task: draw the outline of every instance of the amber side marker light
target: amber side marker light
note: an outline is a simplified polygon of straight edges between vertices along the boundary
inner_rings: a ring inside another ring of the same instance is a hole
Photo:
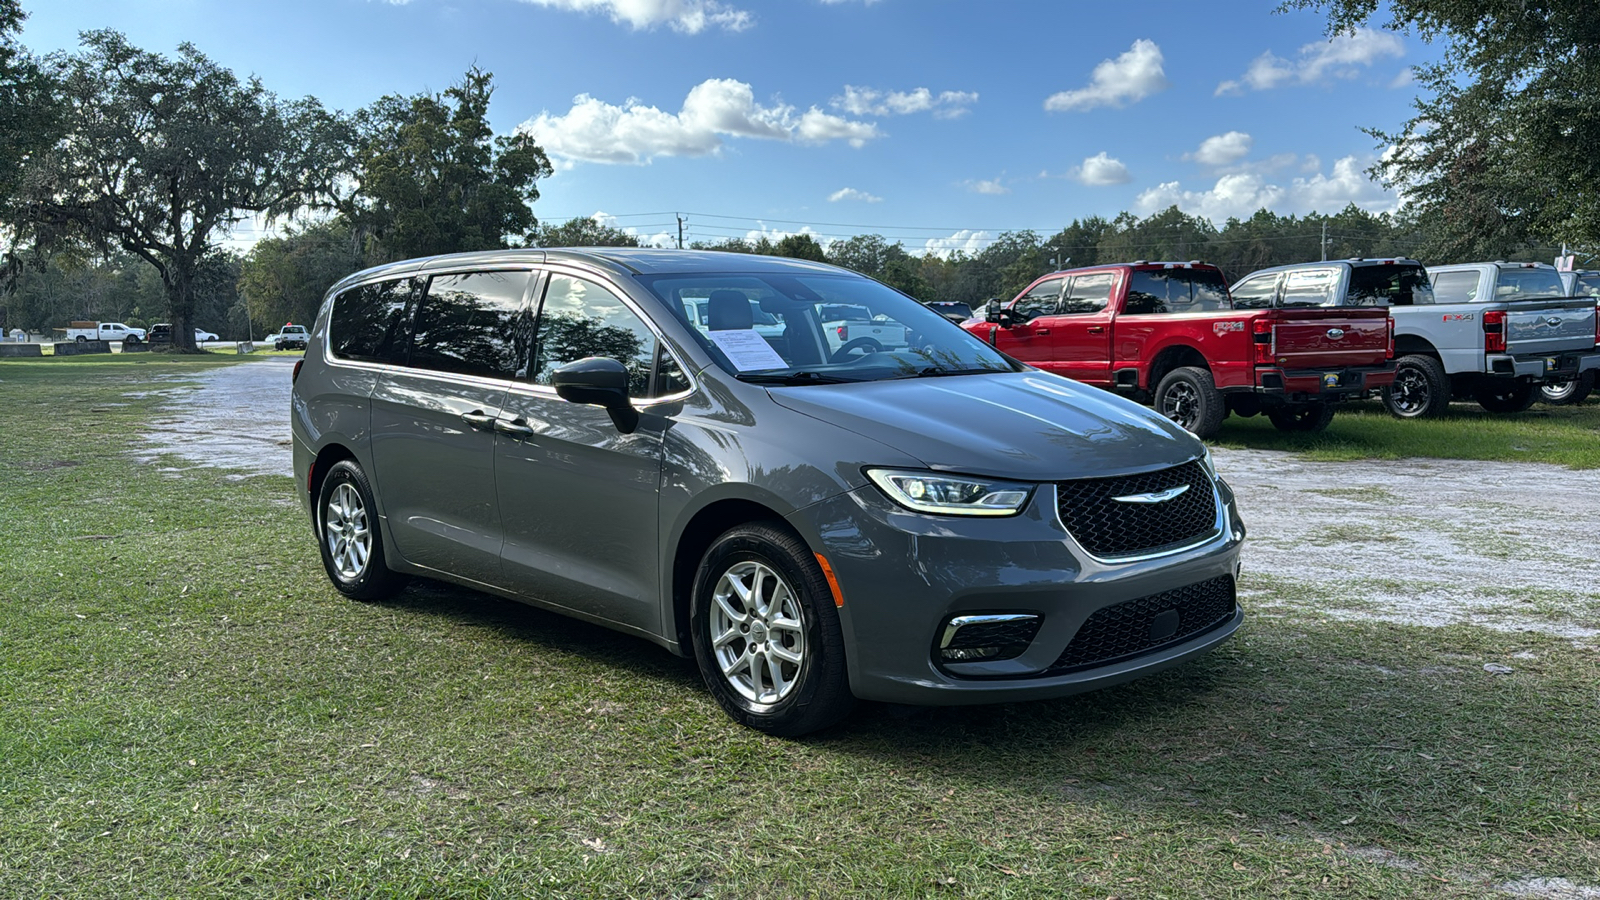
[[[836,607],[842,608],[844,602],[841,590],[831,566],[827,560],[820,554],[814,554],[823,572],[832,593]]]

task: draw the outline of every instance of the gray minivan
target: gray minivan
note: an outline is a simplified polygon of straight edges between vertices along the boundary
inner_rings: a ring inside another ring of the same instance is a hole
[[[1148,408],[1017,363],[907,296],[845,269],[805,261],[712,252],[601,248],[483,252],[408,261],[363,271],[333,286],[323,303],[292,390],[294,464],[329,577],[343,594],[366,601],[394,594],[408,575],[448,580],[635,634],[697,661],[713,696],[735,719],[772,734],[799,735],[837,722],[857,698],[917,704],[961,704],[1054,697],[1122,682],[1203,654],[1236,631],[1243,617],[1234,593],[1244,526],[1203,444]],[[841,304],[860,306],[907,333],[906,347],[828,341],[820,311]]]

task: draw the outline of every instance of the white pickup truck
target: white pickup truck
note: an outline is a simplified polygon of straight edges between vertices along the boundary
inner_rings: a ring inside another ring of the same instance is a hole
[[[146,329],[131,327],[119,322],[92,323],[86,322],[73,322],[65,331],[66,339],[81,343],[94,340],[109,341],[118,341],[137,345],[146,339]]]
[[[303,350],[307,348],[309,337],[308,329],[304,326],[286,324],[277,332],[266,336],[260,343],[271,345],[274,350],[298,349]]]
[[[848,304],[829,303],[820,305],[818,312],[831,354],[838,354],[858,350],[876,352],[886,349],[904,349],[908,344],[906,327],[895,322],[875,320],[867,307]]]
[[[1277,304],[1315,306],[1387,306],[1394,321],[1396,377],[1382,395],[1388,411],[1400,418],[1434,417],[1443,414],[1452,398],[1473,399],[1490,412],[1517,412],[1529,408],[1542,388],[1590,380],[1600,367],[1595,298],[1570,298],[1552,265],[1533,263],[1483,262],[1425,268],[1413,259],[1345,259],[1283,266],[1254,273],[1232,287],[1234,303],[1254,293],[1277,297]]]

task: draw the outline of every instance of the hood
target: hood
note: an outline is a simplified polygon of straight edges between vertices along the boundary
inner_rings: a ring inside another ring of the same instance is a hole
[[[781,406],[892,446],[935,470],[1035,481],[1111,476],[1163,468],[1192,460],[1204,453],[1202,443],[1167,419],[1124,398],[1046,373],[1036,371],[1011,374],[976,375],[768,389],[774,401]]]

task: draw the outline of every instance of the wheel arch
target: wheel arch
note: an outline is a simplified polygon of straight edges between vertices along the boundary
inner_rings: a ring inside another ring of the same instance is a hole
[[[711,502],[693,514],[679,534],[672,552],[670,591],[671,635],[684,655],[692,655],[692,638],[690,628],[690,604],[694,579],[702,558],[716,538],[735,526],[756,521],[773,522],[790,531],[795,531],[778,510],[755,500],[744,498],[726,498]],[[805,538],[796,532],[803,542]]]
[[[1408,355],[1423,355],[1442,360],[1440,352],[1428,339],[1419,335],[1408,334],[1395,336],[1395,357],[1397,358]]]
[[[313,460],[308,472],[308,481],[306,488],[310,501],[308,505],[315,525],[317,513],[316,507],[317,499],[328,471],[337,463],[344,460],[359,461],[351,449],[341,443],[330,443],[321,449]]]
[[[1152,391],[1168,373],[1175,369],[1187,366],[1192,366],[1210,371],[1210,366],[1204,355],[1195,347],[1185,344],[1174,344],[1163,348],[1153,358],[1148,371],[1146,389]]]

